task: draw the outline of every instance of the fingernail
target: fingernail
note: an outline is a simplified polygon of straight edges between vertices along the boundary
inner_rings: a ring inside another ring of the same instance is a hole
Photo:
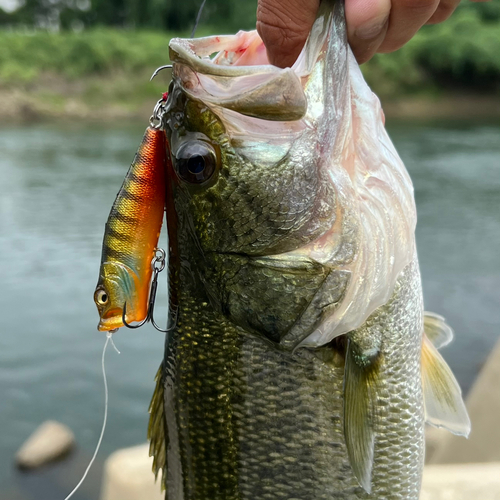
[[[360,26],[356,28],[354,34],[357,38],[364,39],[372,39],[376,37],[381,33],[385,26],[388,20],[388,16],[384,16],[380,18],[373,19]]]

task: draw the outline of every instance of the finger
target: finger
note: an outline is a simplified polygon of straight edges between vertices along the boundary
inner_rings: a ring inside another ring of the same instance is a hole
[[[460,0],[441,0],[437,8],[434,13],[431,17],[427,22],[427,24],[437,24],[442,22],[449,18],[456,8],[460,2]]]
[[[391,52],[398,49],[410,40],[421,27],[432,17],[438,6],[440,0],[394,0],[391,11],[388,30],[385,39],[379,48],[379,52]]]
[[[282,67],[288,67],[293,65],[303,47],[309,33],[314,22],[319,5],[319,0],[259,0],[257,11],[257,30],[265,45],[270,63]]]
[[[386,34],[391,7],[391,0],[347,0],[345,5],[348,36],[350,45],[356,58],[360,64],[370,59],[375,53],[385,38]]]

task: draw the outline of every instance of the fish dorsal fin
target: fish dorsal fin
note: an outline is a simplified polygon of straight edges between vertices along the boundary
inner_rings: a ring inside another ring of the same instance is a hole
[[[371,476],[373,464],[374,446],[375,439],[374,426],[378,379],[379,356],[378,354],[371,358],[360,353],[353,342],[349,341],[346,353],[346,360],[344,376],[344,435],[350,463],[355,477],[368,494],[371,490]]]
[[[422,382],[424,399],[426,423],[439,428],[443,427],[454,434],[468,437],[470,430],[470,422],[466,408],[462,398],[460,387],[449,367],[430,340],[424,333],[422,349]]]
[[[439,349],[449,344],[453,339],[453,330],[446,322],[444,317],[434,313],[425,311],[424,314],[424,332],[427,337],[437,349]]]
[[[148,437],[150,444],[149,455],[153,457],[153,471],[157,480],[160,469],[162,472],[162,490],[165,490],[166,466],[166,435],[166,424],[164,410],[164,395],[163,362],[159,368],[155,378],[156,386],[152,398],[149,409],[150,416],[148,428]]]

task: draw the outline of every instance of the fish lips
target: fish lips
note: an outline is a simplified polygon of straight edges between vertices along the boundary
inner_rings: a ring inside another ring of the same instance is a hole
[[[181,83],[184,91],[191,97],[248,116],[273,121],[295,121],[303,118],[307,110],[307,100],[300,79],[290,67],[282,69],[271,65],[239,66],[215,64],[208,56],[215,51],[236,43],[238,38],[242,36],[241,32],[237,35],[222,37],[207,37],[199,39],[172,39],[170,43],[170,58],[174,63],[173,74]],[[257,32],[243,33],[259,39]]]

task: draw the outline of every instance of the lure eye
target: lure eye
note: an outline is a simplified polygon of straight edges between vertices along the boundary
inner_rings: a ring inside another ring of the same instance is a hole
[[[94,301],[95,301],[97,305],[103,306],[107,304],[108,302],[108,295],[105,290],[101,289],[97,289],[94,295]]]
[[[182,180],[192,184],[202,184],[211,178],[215,171],[218,163],[217,155],[215,150],[209,143],[199,140],[194,140],[182,144],[175,155],[175,166],[177,174]]]

